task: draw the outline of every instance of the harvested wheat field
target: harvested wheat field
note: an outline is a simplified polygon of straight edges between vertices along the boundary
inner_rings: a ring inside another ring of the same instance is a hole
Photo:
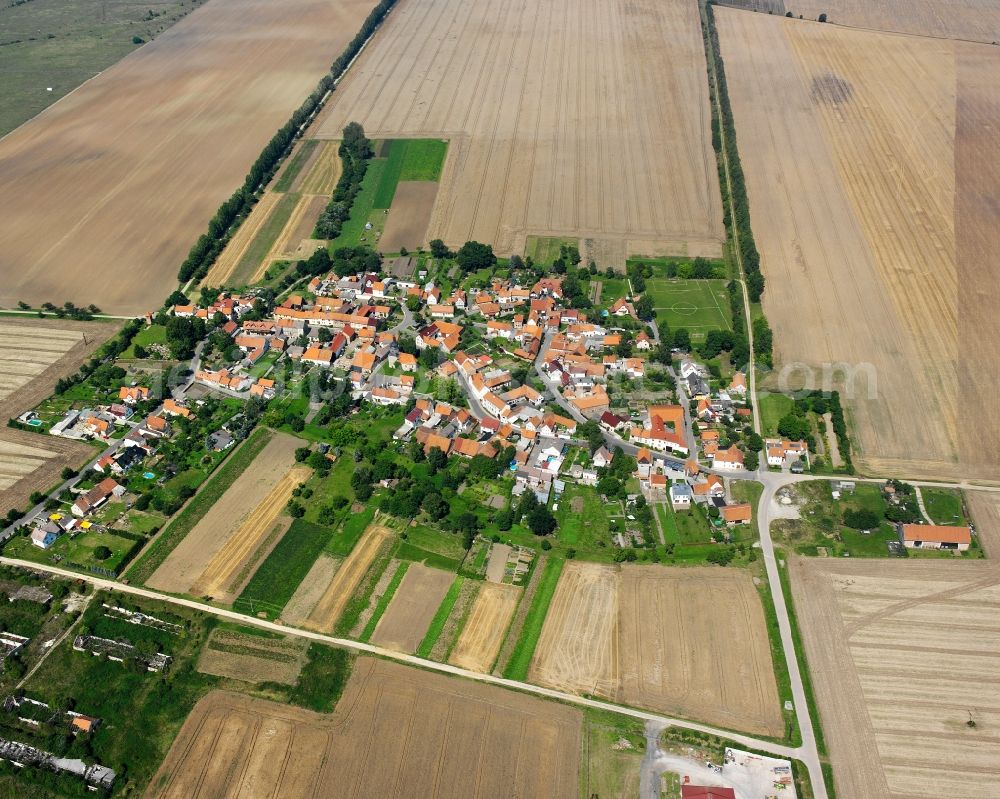
[[[378,243],[378,251],[385,253],[400,252],[401,248],[415,250],[424,246],[427,240],[427,232],[438,190],[438,183],[429,181],[401,181],[397,185],[384,231]]]
[[[761,602],[748,573],[735,569],[616,566],[567,561],[550,606],[528,676],[532,682],[567,691],[602,696],[618,702],[684,716],[750,733],[780,737],[784,730]]]
[[[292,190],[308,195],[325,195],[328,199],[335,189],[342,171],[342,164],[338,153],[340,141],[321,141],[293,185]]]
[[[716,166],[711,146],[706,70],[696,5],[678,0],[639,0],[625,5],[611,0],[498,0],[402,0],[336,92],[314,136],[336,139],[347,122],[357,119],[373,138],[449,138],[448,155],[427,236],[458,246],[470,239],[492,243],[501,255],[523,250],[526,235],[599,236],[627,242],[632,251],[667,248],[676,253],[707,249],[720,255],[724,235]]]
[[[506,633],[514,614],[523,589],[516,586],[485,582],[481,586],[468,618],[449,659],[450,663],[468,669],[485,673],[489,673],[498,655]]]
[[[366,530],[349,555],[335,572],[320,598],[303,624],[303,626],[330,633],[354,591],[359,585],[381,549],[393,536],[393,530],[379,524],[372,524]]]
[[[993,0],[950,0],[946,4],[932,0],[787,0],[785,6],[797,16],[801,14],[808,19],[816,19],[820,13],[826,13],[830,24],[843,26],[991,43],[1000,42],[1000,6]]]
[[[289,469],[256,505],[211,560],[191,587],[189,592],[199,596],[208,596],[219,602],[231,603],[240,592],[255,570],[286,530],[291,520],[285,510],[294,490],[307,480],[311,472],[310,467],[300,464]]]
[[[1000,494],[982,491],[973,490],[964,492],[964,499],[972,519],[979,542],[986,556],[995,560],[1000,560]]]
[[[982,344],[1000,335],[995,319],[964,334],[964,318],[973,312],[981,320],[1000,298],[983,251],[982,229],[995,230],[1000,212],[995,204],[970,208],[974,225],[956,220],[976,169],[992,178],[992,190],[1000,190],[1000,169],[980,165],[989,146],[988,122],[1000,120],[987,100],[1000,90],[984,82],[990,69],[1000,67],[1000,55],[983,46],[855,30],[718,8],[717,18],[751,207],[752,222],[768,284],[763,303],[774,331],[779,374],[771,382],[794,388],[804,383],[841,389],[852,425],[859,464],[875,473],[998,478],[998,463],[975,438],[1000,443],[996,396],[985,384],[992,364],[981,363]],[[965,167],[960,156],[965,149],[971,155]],[[955,135],[965,127],[977,133]],[[976,197],[990,194],[983,185]]]
[[[453,573],[429,567],[419,563],[411,563],[408,568],[393,597],[371,636],[371,643],[405,653],[413,653],[423,639],[436,612],[455,578]]]
[[[280,193],[267,192],[261,198],[233,236],[209,270],[203,283],[208,286],[219,286],[226,285],[233,275],[257,236],[265,226],[282,196]]]
[[[1000,732],[1000,629],[995,622],[1000,603],[1000,568],[993,562],[881,561],[795,560],[791,561],[793,594],[839,795],[860,799],[933,799],[956,795],[999,796],[1000,764],[995,746]]]
[[[241,184],[249,167],[276,130],[285,123],[351,39],[374,4],[374,0],[291,0],[278,4],[256,0],[212,0],[0,141],[0,218],[4,218],[4,245],[0,260],[0,304],[74,301],[78,306],[93,302],[109,313],[143,313],[159,305],[176,286],[177,269],[219,205]],[[101,280],[77,280],[87,275],[101,275]]]
[[[150,588],[177,593],[190,593],[198,588],[200,595],[233,591],[233,578],[247,568],[261,538],[269,533],[295,485],[304,479],[303,467],[296,465],[293,452],[302,442],[293,436],[276,432],[258,455],[161,564],[146,583]],[[285,500],[275,507],[266,504],[277,500],[266,499],[280,488]]]
[[[221,796],[268,797],[462,797],[534,796],[573,799],[578,795],[578,772],[582,715],[578,710],[494,687],[450,678],[375,659],[359,658],[335,713],[327,715],[217,690],[198,701],[145,794],[148,799],[195,799]]]
[[[303,665],[305,664],[308,642],[300,638],[270,637],[221,629],[214,629],[202,649],[197,666],[198,671],[207,674],[250,682],[276,682],[291,685],[296,683]]]

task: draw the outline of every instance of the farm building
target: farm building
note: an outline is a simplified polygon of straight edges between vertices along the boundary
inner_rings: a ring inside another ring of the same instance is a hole
[[[734,789],[725,787],[712,787],[689,785],[683,785],[681,789],[681,799],[736,799],[736,795]]]
[[[905,547],[915,549],[950,549],[960,551],[967,551],[971,544],[971,529],[967,526],[943,526],[937,525],[903,524],[900,529],[900,541]]]

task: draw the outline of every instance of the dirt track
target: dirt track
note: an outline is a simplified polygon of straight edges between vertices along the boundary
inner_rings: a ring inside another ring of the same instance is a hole
[[[449,659],[450,663],[472,670],[488,673],[496,659],[523,590],[517,586],[483,582],[468,618]]]
[[[340,566],[303,626],[326,632],[331,631],[349,599],[363,578],[383,545],[393,535],[393,531],[382,525],[373,524],[369,526],[350,554]]]
[[[582,715],[577,710],[484,685],[455,680],[379,660],[359,658],[335,714],[324,716],[304,710],[217,690],[198,702],[145,794],[148,799],[203,799],[226,795],[263,799],[269,797],[461,797],[531,796],[576,799]]]
[[[995,796],[1000,779],[1000,763],[996,756],[996,740],[1000,730],[1000,687],[995,678],[1000,652],[1000,633],[993,617],[1000,604],[1000,568],[993,562],[795,560],[792,565],[793,594],[839,794],[857,799],[885,799],[896,796],[932,799],[952,795]],[[966,726],[971,716],[976,727]]]
[[[921,476],[1000,478],[996,459],[985,456],[1000,439],[995,393],[984,389],[985,376],[994,372],[993,346],[977,346],[1000,337],[993,310],[1000,297],[995,281],[984,274],[983,256],[993,248],[985,243],[970,251],[966,242],[997,226],[996,206],[982,201],[1000,188],[1000,170],[980,164],[1000,107],[1000,91],[984,77],[1000,63],[990,47],[859,31],[719,8],[717,16],[756,236],[768,285],[763,301],[774,331],[777,361],[792,368],[785,385],[795,388],[811,373],[814,387],[840,388],[856,433],[856,465],[872,472]],[[966,204],[971,178],[993,175]],[[964,228],[956,228],[956,210],[975,207]],[[857,379],[844,379],[844,370],[824,368],[845,363]],[[968,151],[967,167],[959,156]]]
[[[279,518],[284,512],[293,490],[308,479],[311,470],[306,466],[298,465],[287,471],[259,502],[207,565],[202,573],[191,587],[190,593],[199,596],[211,596],[215,601],[230,603],[238,592],[241,572],[245,582],[251,575],[256,561],[266,554],[258,552],[261,545],[279,523]]]
[[[257,0],[212,0],[0,141],[0,216],[4,221],[4,244],[0,259],[0,302],[9,307],[17,301],[95,303],[109,313],[143,313],[158,306],[176,285],[177,268],[220,204],[241,184],[248,169],[270,137],[288,119],[360,27],[374,0],[288,0],[279,4]]]
[[[427,238],[441,238],[455,247],[470,239],[493,243],[501,254],[522,250],[527,234],[603,237],[626,243],[631,252],[720,252],[723,233],[716,165],[711,148],[707,80],[696,5],[678,0],[640,0],[626,4],[605,0],[530,2],[526,0],[402,0],[336,93],[315,136],[337,139],[346,122],[357,119],[371,137],[413,136],[450,139],[449,152]]]
[[[225,568],[225,564],[216,559],[259,507],[263,498],[295,467],[294,452],[301,440],[287,434],[275,433],[272,438],[223,495],[205,514],[146,582],[151,588],[176,593],[188,593],[199,583],[207,568],[214,563],[213,574]]]
[[[529,674],[529,681],[579,693],[594,694],[628,704],[686,716],[723,727],[778,737],[784,730],[760,599],[748,573],[735,569],[700,569],[635,566],[618,567],[572,562],[566,564],[548,613]]]
[[[411,563],[394,596],[371,636],[371,643],[405,653],[413,653],[423,639],[434,616],[455,577],[452,573],[428,567],[419,563]]]

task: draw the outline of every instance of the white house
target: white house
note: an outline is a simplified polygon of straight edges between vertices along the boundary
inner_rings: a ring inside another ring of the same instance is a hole
[[[670,486],[670,498],[673,509],[689,509],[692,501],[692,491],[690,486],[686,483],[677,483]]]

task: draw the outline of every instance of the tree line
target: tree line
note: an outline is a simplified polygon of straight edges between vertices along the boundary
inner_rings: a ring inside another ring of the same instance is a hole
[[[732,191],[729,198],[731,202],[724,207],[724,223],[742,258],[749,296],[752,302],[759,302],[765,288],[765,279],[760,270],[760,257],[753,238],[745,180],[738,151],[735,128],[713,10],[713,2],[708,2],[706,9],[708,24],[705,34],[714,64],[719,87],[719,109],[712,116],[712,143],[717,155],[720,182],[723,192],[727,187],[724,163],[722,157],[722,131],[725,131],[725,152],[728,162]],[[730,216],[731,207],[735,220]]]
[[[259,193],[267,184],[299,135],[303,125],[321,109],[328,94],[334,90],[336,82],[393,6],[397,0],[381,0],[368,16],[359,31],[331,67],[330,71],[320,80],[316,88],[290,118],[273,136],[251,167],[241,187],[221,205],[209,223],[206,233],[201,235],[189,252],[178,273],[179,280],[184,283],[190,279],[199,280],[203,278],[224,248],[230,237],[258,200]]]
[[[336,239],[340,234],[344,223],[349,218],[352,207],[368,168],[369,161],[374,154],[369,140],[365,135],[363,127],[357,122],[351,122],[343,129],[343,138],[338,151],[342,162],[342,173],[335,188],[330,201],[318,219],[314,234],[316,239]]]

